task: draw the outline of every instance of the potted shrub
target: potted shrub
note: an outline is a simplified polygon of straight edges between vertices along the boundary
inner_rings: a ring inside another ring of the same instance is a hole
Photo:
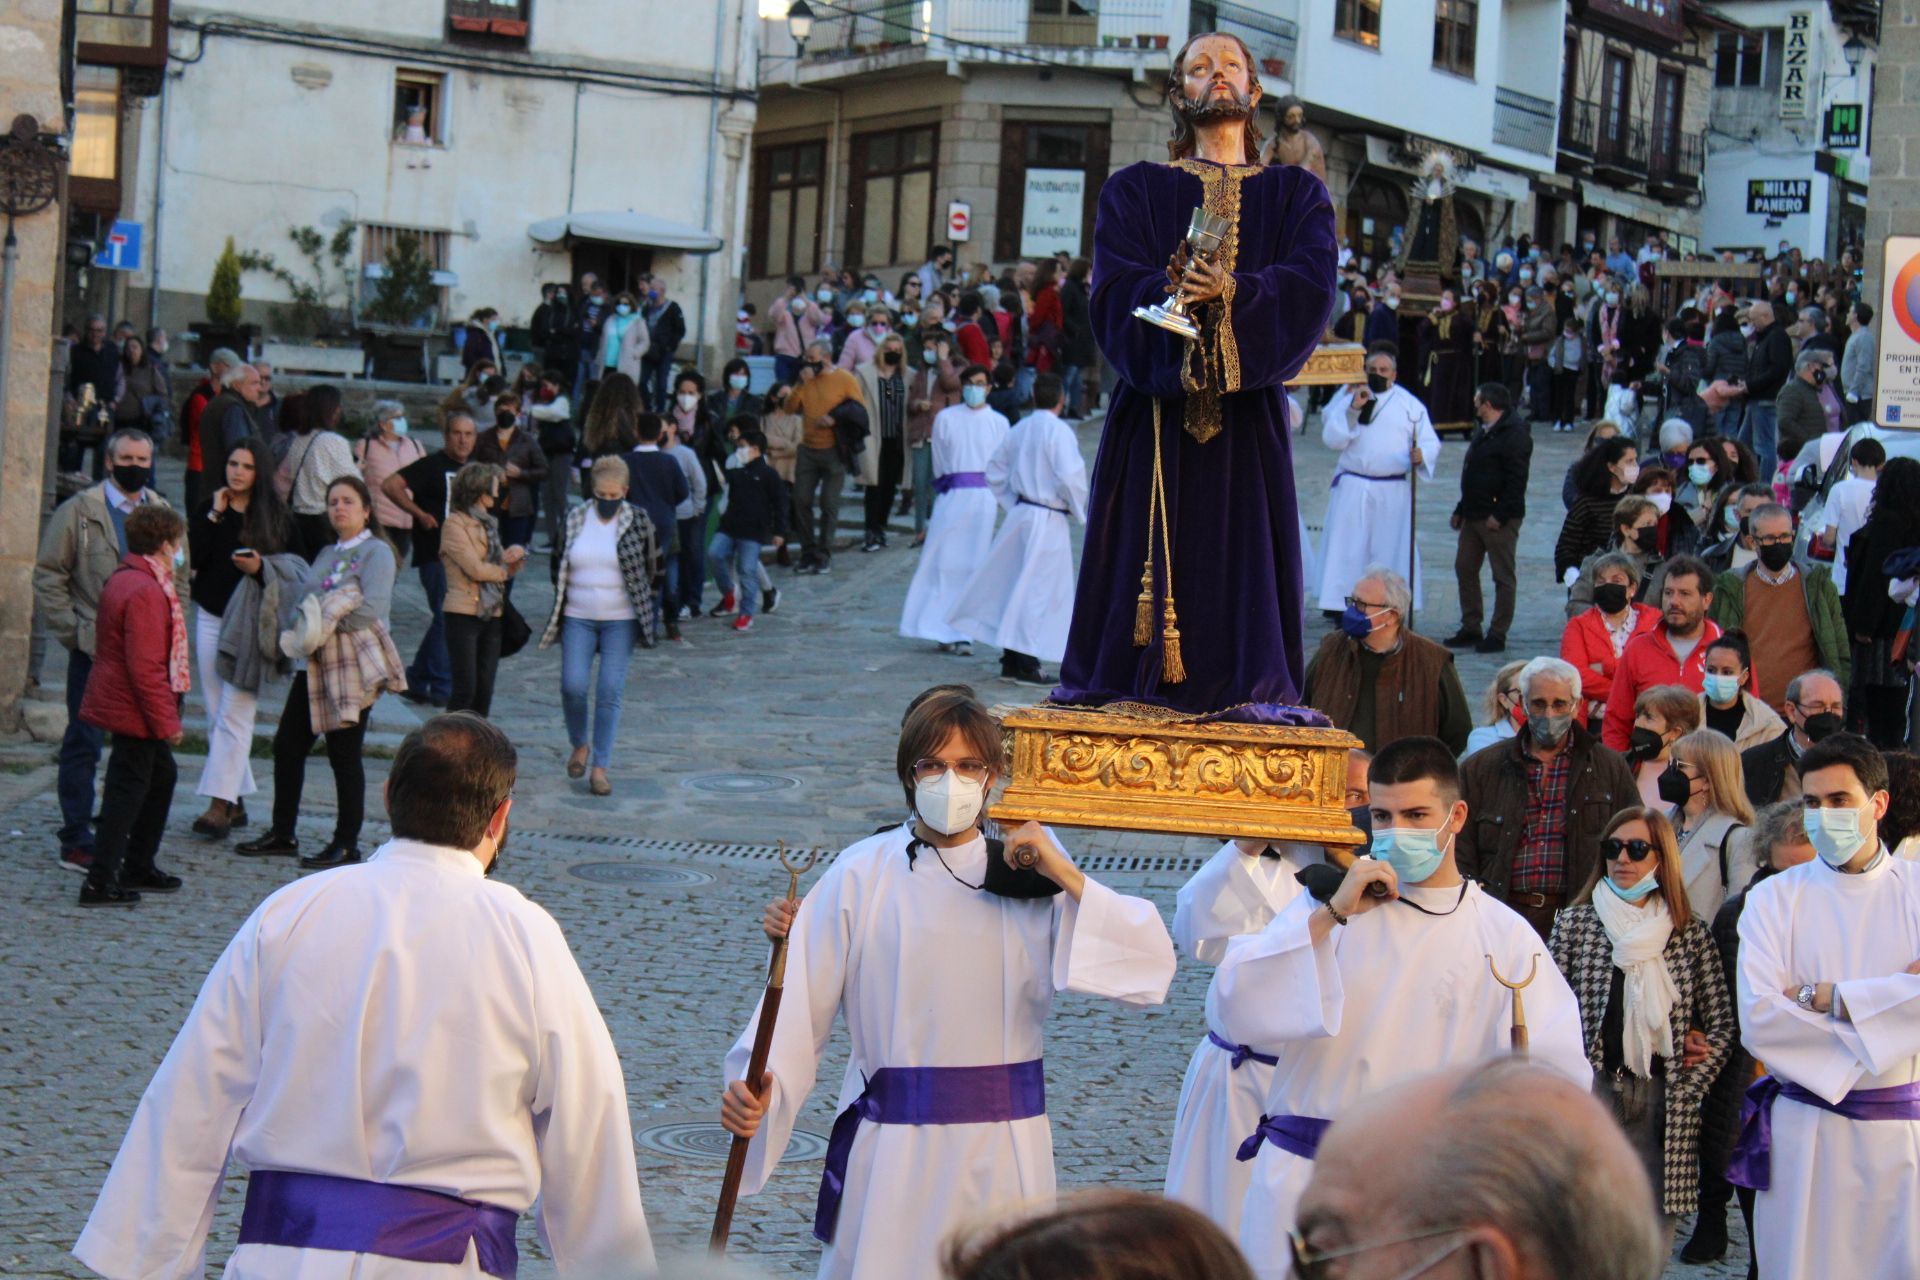
[[[214,266],[206,297],[206,319],[198,328],[199,355],[203,364],[210,351],[227,346],[245,357],[248,331],[240,325],[243,312],[241,293],[242,262],[235,248],[233,238],[229,236]]]

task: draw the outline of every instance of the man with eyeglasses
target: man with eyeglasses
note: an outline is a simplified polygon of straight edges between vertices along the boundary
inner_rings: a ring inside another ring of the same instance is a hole
[[[1798,799],[1801,794],[1800,761],[1806,751],[1844,727],[1846,710],[1843,685],[1832,671],[1818,668],[1800,673],[1787,684],[1785,717],[1789,726],[1778,737],[1742,752],[1742,770],[1748,798],[1756,809],[1781,800]]]
[[[1325,1136],[1313,1175],[1299,1202],[1298,1226],[1289,1240],[1293,1280],[1411,1280],[1415,1277],[1496,1276],[1519,1280],[1657,1280],[1667,1262],[1646,1173],[1612,1116],[1587,1092],[1554,1073],[1517,1059],[1425,1075],[1369,1097],[1346,1112]]]
[[[1276,1059],[1227,1039],[1211,1023],[1190,1056],[1177,1108],[1164,1194],[1204,1212],[1232,1236],[1237,1233],[1252,1166],[1234,1158],[1243,1140],[1259,1124]],[[1211,966],[1219,964],[1233,938],[1261,931],[1301,890],[1296,873],[1325,860],[1321,846],[1285,841],[1242,839],[1226,842],[1178,892],[1172,934],[1179,947],[1194,961]],[[1370,833],[1368,768],[1373,758],[1363,750],[1348,751],[1344,801],[1363,833]]]
[[[1371,752],[1401,738],[1422,735],[1439,737],[1457,754],[1463,752],[1472,729],[1471,714],[1449,650],[1404,628],[1413,603],[1405,579],[1391,569],[1376,565],[1369,567],[1347,596],[1339,631],[1327,636],[1307,666],[1301,702],[1326,714],[1335,726],[1357,735]]]
[[[1488,968],[1516,982],[1531,978],[1524,1000],[1533,1060],[1585,1088],[1591,1084],[1577,1001],[1541,939],[1527,921],[1462,875],[1456,860],[1456,842],[1470,818],[1453,752],[1431,736],[1398,740],[1376,755],[1369,770],[1373,827],[1369,856],[1357,857],[1330,898],[1296,897],[1262,931],[1229,947],[1208,994],[1208,1017],[1228,1041],[1276,1059],[1259,1123],[1235,1155],[1253,1166],[1240,1218],[1239,1241],[1258,1275],[1273,1280],[1285,1275],[1289,1231],[1326,1125],[1368,1095],[1433,1067],[1482,1062],[1509,1052],[1513,1001]],[[1447,1202],[1449,1188],[1434,1187],[1435,1202]]]
[[[1892,855],[1879,833],[1890,803],[1888,766],[1880,751],[1856,734],[1837,734],[1809,749],[1802,761],[1803,821],[1817,858],[1758,883],[1749,894],[1738,928],[1737,999],[1743,1044],[1769,1071],[1749,1088],[1740,1137],[1728,1166],[1728,1182],[1755,1189],[1754,1256],[1763,1280],[1819,1276],[1900,1277],[1920,1276],[1920,1194],[1914,1179],[1914,1151],[1920,1144],[1920,963],[1914,923],[1920,916],[1920,867]]]
[[[1849,639],[1838,590],[1826,565],[1800,566],[1793,562],[1795,536],[1793,515],[1784,507],[1770,503],[1755,508],[1748,520],[1757,560],[1743,569],[1722,573],[1715,583],[1709,615],[1724,630],[1741,630],[1748,636],[1759,698],[1780,713],[1786,711],[1786,685],[1795,674],[1815,668],[1832,669],[1845,682],[1851,662]]]

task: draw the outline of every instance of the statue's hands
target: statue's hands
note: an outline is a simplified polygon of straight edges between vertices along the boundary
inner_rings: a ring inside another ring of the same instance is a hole
[[[1195,258],[1188,261],[1181,279],[1180,290],[1190,305],[1198,305],[1214,301],[1223,295],[1227,281],[1227,272],[1219,264]]]
[[[1178,250],[1168,259],[1166,291],[1170,294],[1176,294],[1180,291],[1182,279],[1190,259],[1190,252],[1184,240]]]

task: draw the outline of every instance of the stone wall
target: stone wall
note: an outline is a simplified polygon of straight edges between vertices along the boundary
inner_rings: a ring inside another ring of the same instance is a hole
[[[1920,0],[1887,0],[1883,13],[1871,138],[1873,165],[1865,227],[1867,243],[1865,297],[1878,309],[1882,293],[1882,244],[1888,235],[1920,235]]]
[[[16,222],[17,251],[10,304],[10,337],[4,386],[0,386],[0,564],[0,734],[19,728],[19,703],[27,676],[32,614],[31,576],[43,510],[50,367],[64,207],[58,204]],[[14,0],[8,11],[5,39],[0,41],[0,129],[21,113],[32,116],[46,132],[62,130],[62,106],[59,88],[62,12],[61,0]]]

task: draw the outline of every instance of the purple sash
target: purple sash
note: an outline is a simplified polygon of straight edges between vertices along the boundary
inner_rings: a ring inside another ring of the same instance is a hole
[[[1772,1104],[1778,1096],[1826,1110],[1855,1121],[1920,1120],[1920,1083],[1851,1091],[1836,1105],[1794,1083],[1763,1074],[1748,1088],[1742,1108],[1739,1135],[1729,1160],[1726,1177],[1731,1184],[1756,1190],[1770,1190],[1771,1116]]]
[[[934,490],[937,495],[947,493],[955,489],[984,489],[989,487],[988,480],[984,472],[961,472],[948,474],[937,477],[934,482]]]
[[[1252,1050],[1250,1046],[1236,1045],[1209,1029],[1208,1038],[1215,1046],[1232,1054],[1231,1069],[1237,1071],[1246,1061],[1250,1060],[1269,1066],[1277,1066],[1277,1057],[1258,1053]]]
[[[1270,1139],[1279,1148],[1304,1158],[1315,1159],[1321,1138],[1332,1121],[1325,1119],[1291,1114],[1272,1116],[1263,1115],[1255,1131],[1238,1148],[1236,1159],[1243,1162],[1254,1159],[1263,1143]]]
[[[517,1273],[516,1225],[519,1214],[513,1210],[426,1189],[320,1174],[257,1169],[250,1174],[238,1243],[363,1253],[411,1261],[457,1265],[465,1260],[469,1240],[475,1244],[480,1270],[498,1280],[514,1280]]]
[[[865,1092],[838,1115],[831,1132],[814,1225],[814,1236],[825,1244],[832,1242],[853,1141],[862,1120],[895,1125],[971,1124],[1019,1120],[1046,1114],[1043,1060],[1037,1059],[1014,1064],[965,1067],[881,1068],[867,1078]]]

